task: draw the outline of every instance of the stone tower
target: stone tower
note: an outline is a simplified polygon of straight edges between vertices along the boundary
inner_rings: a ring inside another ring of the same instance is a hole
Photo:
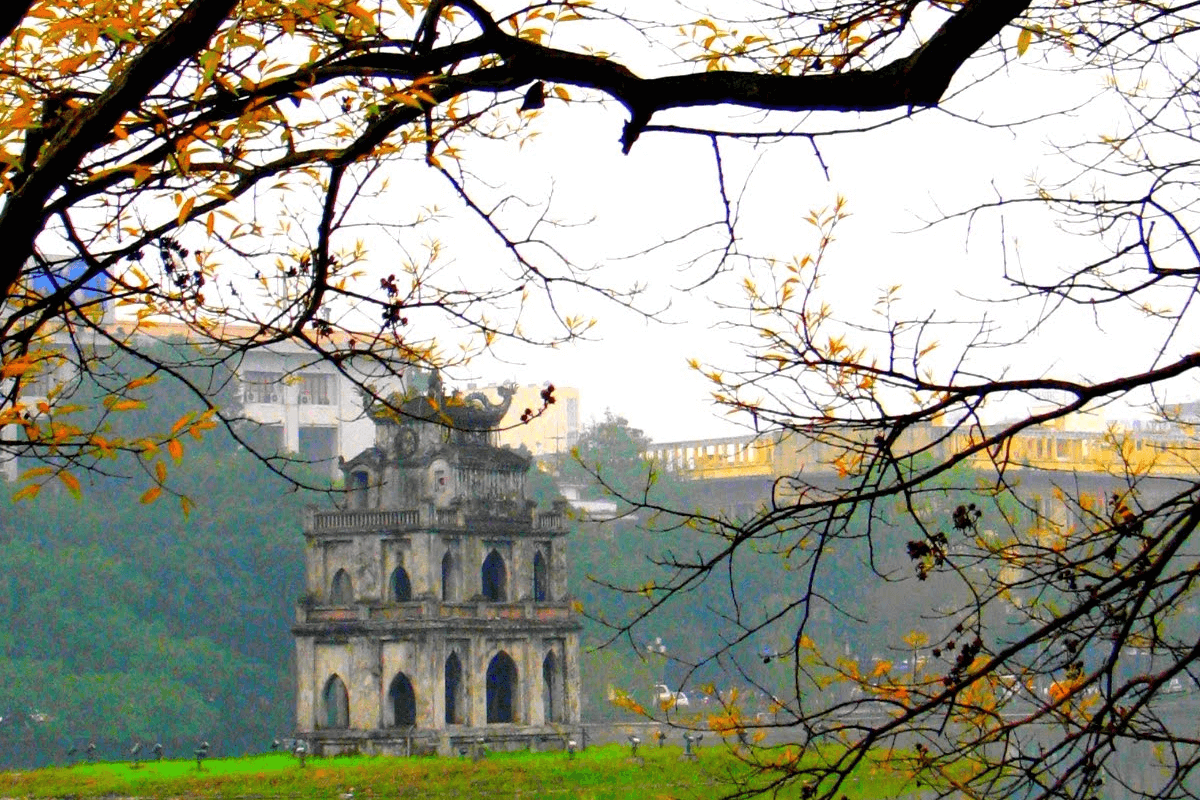
[[[298,736],[308,740],[314,753],[407,753],[431,746],[448,753],[485,739],[490,747],[502,749],[558,743],[579,723],[579,624],[567,596],[563,509],[537,511],[524,490],[531,458],[493,444],[493,433],[512,399],[506,391],[498,404],[481,394],[446,396],[436,374],[426,395],[369,407],[376,431],[374,446],[340,465],[347,489],[343,508],[328,512],[310,511],[304,520],[306,592],[298,606],[295,626]]]

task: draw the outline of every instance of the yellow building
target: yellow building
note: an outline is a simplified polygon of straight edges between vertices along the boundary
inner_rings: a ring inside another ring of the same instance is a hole
[[[581,434],[579,396],[579,391],[574,388],[554,386],[552,394],[554,403],[545,406],[542,393],[549,388],[549,384],[525,384],[517,387],[509,412],[502,421],[498,437],[499,443],[517,449],[524,445],[534,456],[567,453],[577,442]],[[522,416],[528,410],[531,414],[529,421],[522,423]]]

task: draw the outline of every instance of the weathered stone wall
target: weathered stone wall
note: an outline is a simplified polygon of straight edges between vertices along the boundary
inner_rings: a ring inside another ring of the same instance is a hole
[[[579,722],[579,624],[567,606],[565,531],[535,520],[523,495],[522,456],[485,446],[487,440],[464,431],[461,444],[440,425],[378,423],[376,445],[343,465],[351,490],[346,514],[310,514],[306,522],[306,597],[298,607],[296,624],[297,724],[300,735],[316,737],[327,751],[401,752],[412,748],[414,732],[433,734],[442,750],[482,734],[507,745],[544,739],[564,724]],[[512,723],[488,724],[488,668],[502,651],[511,659],[517,676],[511,692]],[[348,726],[328,729],[324,690],[334,674],[346,685]],[[390,689],[401,672],[412,686],[416,728],[398,727]],[[494,601],[484,600],[484,564],[493,551],[504,561],[504,592]],[[462,668],[457,721],[447,726],[447,659],[454,653]],[[412,594],[406,602],[393,597],[392,574],[402,565]],[[343,569],[352,582],[352,597],[335,599],[332,584]],[[535,601],[535,559],[540,555],[545,567],[545,598]],[[448,554],[452,568],[445,582],[441,565]],[[547,709],[546,668],[554,688]],[[366,477],[366,489],[353,490],[357,475]]]

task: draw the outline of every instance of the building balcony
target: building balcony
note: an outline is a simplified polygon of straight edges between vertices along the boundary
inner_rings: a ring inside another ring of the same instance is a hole
[[[362,603],[351,606],[297,606],[297,625],[339,624],[357,626],[402,621],[406,622],[425,621],[431,623],[494,621],[545,622],[558,623],[572,621],[576,617],[568,602],[531,602],[496,603],[485,601],[477,601],[457,603],[442,603],[431,599],[404,603],[372,604]]]
[[[305,535],[360,533],[367,534],[421,530],[479,530],[482,526],[491,532],[519,533],[523,529],[544,533],[565,533],[567,518],[561,511],[550,511],[492,516],[481,516],[476,513],[469,513],[464,509],[438,509],[430,506],[424,508],[381,510],[366,510],[306,511],[304,522]]]

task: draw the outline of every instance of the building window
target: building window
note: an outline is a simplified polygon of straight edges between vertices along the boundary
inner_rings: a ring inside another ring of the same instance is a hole
[[[578,399],[571,397],[566,400],[565,411],[567,426],[567,441],[568,449],[576,444],[579,438],[579,418]]]
[[[561,722],[563,718],[562,707],[562,686],[560,670],[553,650],[546,655],[543,663],[542,672],[543,683],[542,690],[543,714],[546,723]]]
[[[331,605],[338,606],[348,606],[353,604],[354,600],[353,590],[351,578],[345,569],[339,569],[334,576],[332,582],[330,596]]]
[[[297,402],[301,405],[333,405],[333,376],[324,374],[302,374],[299,381]]]
[[[329,677],[322,695],[324,710],[321,727],[332,729],[345,729],[349,727],[349,708],[347,687],[337,674]]]
[[[481,574],[482,595],[490,602],[503,602],[507,601],[506,578],[506,570],[503,558],[496,550],[492,550],[483,563]]]
[[[39,397],[48,397],[52,389],[57,385],[53,367],[42,362],[20,377],[20,394],[22,398]]]
[[[493,658],[488,667],[486,675],[486,723],[511,723],[516,721],[515,700],[518,695],[518,675],[515,663],[507,653],[501,651]]]
[[[283,376],[278,373],[251,371],[245,373],[243,377],[243,403],[277,404],[283,402],[284,395]]]
[[[354,510],[359,510],[367,508],[368,491],[369,485],[369,474],[364,471],[355,471],[350,474],[349,499],[350,508]]]
[[[449,725],[463,724],[464,720],[462,714],[465,704],[462,680],[462,670],[461,663],[456,653],[452,652],[446,661],[444,672],[445,694],[445,723]]]
[[[302,459],[310,463],[331,462],[338,456],[337,441],[337,428],[332,426],[318,426],[300,425],[298,432],[298,452]]]
[[[416,725],[416,708],[415,693],[411,682],[403,672],[397,674],[391,683],[388,694],[392,720],[391,725],[395,727],[411,727]]]
[[[459,598],[456,564],[454,559],[451,553],[447,552],[443,557],[441,567],[442,591],[442,602],[456,602]]]
[[[411,586],[409,578],[406,571],[403,566],[398,566],[394,571],[390,582],[391,586],[391,599],[395,602],[409,602],[412,598]]]
[[[533,580],[533,598],[535,602],[542,602],[549,599],[548,582],[548,573],[546,561],[541,552],[539,550],[535,555],[534,559]]]

